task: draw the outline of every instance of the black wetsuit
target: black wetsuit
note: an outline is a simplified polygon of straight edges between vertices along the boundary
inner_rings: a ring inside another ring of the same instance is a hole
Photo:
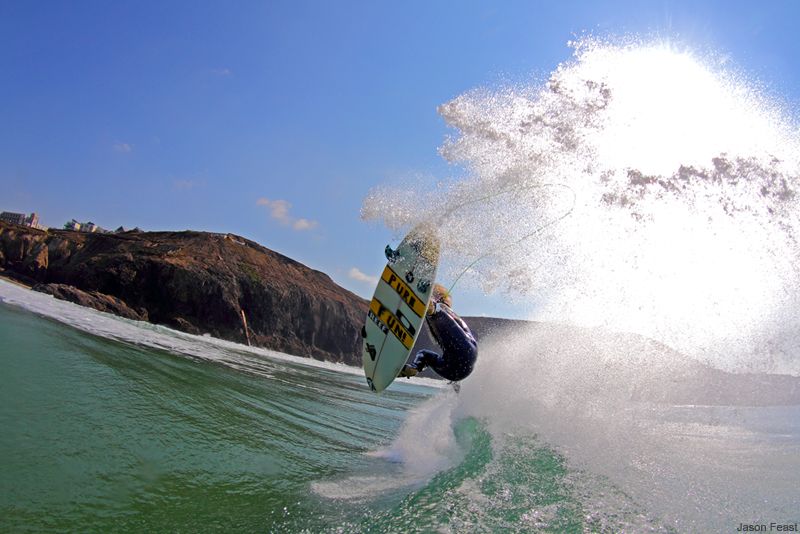
[[[446,305],[439,303],[434,314],[427,316],[427,323],[434,338],[443,351],[441,355],[433,351],[423,349],[418,352],[411,366],[421,371],[428,366],[445,379],[453,381],[460,381],[467,377],[472,371],[478,355],[476,340],[465,322]]]

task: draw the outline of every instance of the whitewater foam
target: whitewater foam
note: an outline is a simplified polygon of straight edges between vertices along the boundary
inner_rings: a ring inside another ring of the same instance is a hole
[[[534,436],[568,458],[571,471],[583,474],[573,480],[593,512],[604,518],[609,509],[631,506],[629,500],[647,510],[647,525],[653,517],[668,521],[680,531],[716,531],[729,528],[737,514],[753,517],[794,517],[800,443],[799,406],[771,407],[676,405],[672,399],[686,392],[685,381],[695,381],[693,396],[714,395],[714,389],[728,386],[705,379],[701,366],[655,342],[596,329],[579,329],[555,325],[534,325],[529,331],[501,332],[481,342],[481,357],[472,376],[463,385],[453,417],[475,417],[487,422],[495,448],[509,455],[508,446],[521,436]],[[626,499],[618,499],[608,493],[617,487]],[[762,397],[771,395],[766,382],[762,382]],[[631,530],[641,531],[641,524]]]

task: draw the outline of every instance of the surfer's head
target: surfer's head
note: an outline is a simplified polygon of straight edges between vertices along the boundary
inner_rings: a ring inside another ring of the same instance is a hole
[[[432,295],[431,302],[441,302],[448,306],[448,307],[452,307],[452,300],[451,296],[449,292],[445,287],[440,284],[434,284],[432,291]]]

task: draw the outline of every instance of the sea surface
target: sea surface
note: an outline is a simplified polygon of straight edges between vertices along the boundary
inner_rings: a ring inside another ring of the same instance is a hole
[[[800,406],[758,408],[682,406],[582,399],[579,405],[523,389],[491,387],[491,366],[481,365],[458,394],[434,381],[397,381],[382,396],[369,392],[360,370],[298,358],[117,318],[0,281],[0,532],[586,532],[733,532],[740,523],[800,522]],[[496,356],[489,342],[482,361]]]

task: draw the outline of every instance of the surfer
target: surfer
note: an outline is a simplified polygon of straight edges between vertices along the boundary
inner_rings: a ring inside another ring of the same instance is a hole
[[[418,351],[412,363],[404,365],[398,376],[408,378],[415,376],[427,367],[431,367],[435,372],[444,378],[453,382],[461,381],[469,375],[472,371],[478,355],[476,340],[466,323],[452,310],[452,299],[445,287],[435,283],[426,315],[426,321],[433,337],[442,350],[442,355],[430,350],[423,349]]]

